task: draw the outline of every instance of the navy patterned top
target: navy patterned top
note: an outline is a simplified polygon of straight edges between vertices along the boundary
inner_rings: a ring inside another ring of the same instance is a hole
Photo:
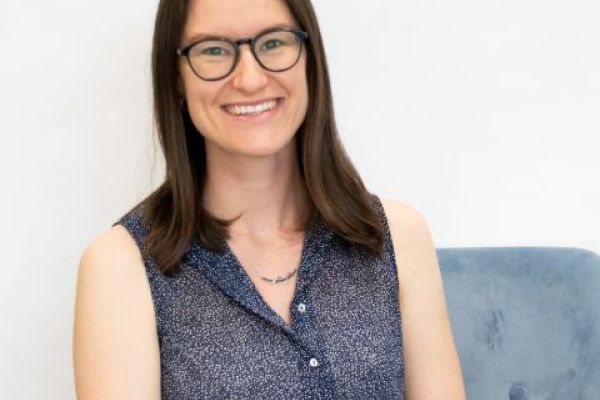
[[[204,247],[195,238],[191,241],[183,260],[181,273],[171,278],[159,273],[151,256],[143,256],[151,291],[159,335],[162,399],[170,400],[215,398],[240,399],[404,399],[404,364],[396,264],[386,217],[379,198],[371,194],[372,201],[385,229],[385,257],[368,257],[365,250],[342,240],[330,231],[320,219],[306,230],[291,313],[292,323],[291,327],[265,302],[229,247],[222,252],[213,252]],[[125,215],[113,225],[121,224],[128,230],[144,255],[147,230],[139,206]]]

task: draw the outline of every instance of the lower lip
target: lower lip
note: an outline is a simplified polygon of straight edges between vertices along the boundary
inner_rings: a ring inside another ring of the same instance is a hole
[[[251,114],[243,115],[234,115],[227,112],[223,107],[223,112],[236,121],[243,122],[262,122],[267,121],[273,118],[279,111],[282,107],[284,100],[283,98],[277,98],[277,105],[272,109],[261,113],[256,115],[249,115]]]

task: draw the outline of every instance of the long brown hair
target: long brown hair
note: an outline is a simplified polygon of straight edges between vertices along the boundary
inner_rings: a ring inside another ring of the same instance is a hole
[[[206,164],[204,139],[194,126],[187,111],[182,107],[178,87],[178,62],[176,51],[180,44],[190,0],[160,0],[156,17],[152,53],[154,112],[156,128],[166,164],[166,175],[163,183],[135,207],[142,207],[149,227],[146,249],[153,257],[160,270],[167,275],[175,275],[180,269],[180,264],[191,239],[196,237],[205,247],[218,252],[229,237],[227,229],[234,220],[223,220],[211,215],[202,205],[202,193],[205,182]],[[371,196],[342,146],[336,128],[328,69],[321,34],[312,4],[307,0],[284,0],[301,28],[309,34],[305,43],[307,54],[307,74],[309,101],[307,113],[295,137],[300,170],[312,204],[311,223],[320,216],[331,231],[347,242],[363,246],[370,254],[377,256],[383,253],[384,234],[381,223],[372,206]]]

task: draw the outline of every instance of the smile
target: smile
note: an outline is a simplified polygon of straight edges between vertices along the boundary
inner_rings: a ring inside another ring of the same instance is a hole
[[[278,112],[283,102],[283,98],[277,98],[253,104],[231,104],[220,107],[229,115],[235,117],[236,120],[245,121],[262,121],[270,118]]]

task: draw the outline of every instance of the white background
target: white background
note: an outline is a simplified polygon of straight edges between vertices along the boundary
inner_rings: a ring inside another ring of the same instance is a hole
[[[589,0],[475,0],[400,2],[393,1],[315,0],[326,44],[340,134],[371,192],[413,205],[426,216],[437,246],[576,246],[600,252],[600,2]],[[2,278],[0,282],[0,399],[74,399],[71,344],[75,281],[79,258],[85,246],[153,188],[162,170],[160,155],[153,149],[149,65],[155,2],[137,0],[90,2],[58,0],[0,1],[0,137]]]

